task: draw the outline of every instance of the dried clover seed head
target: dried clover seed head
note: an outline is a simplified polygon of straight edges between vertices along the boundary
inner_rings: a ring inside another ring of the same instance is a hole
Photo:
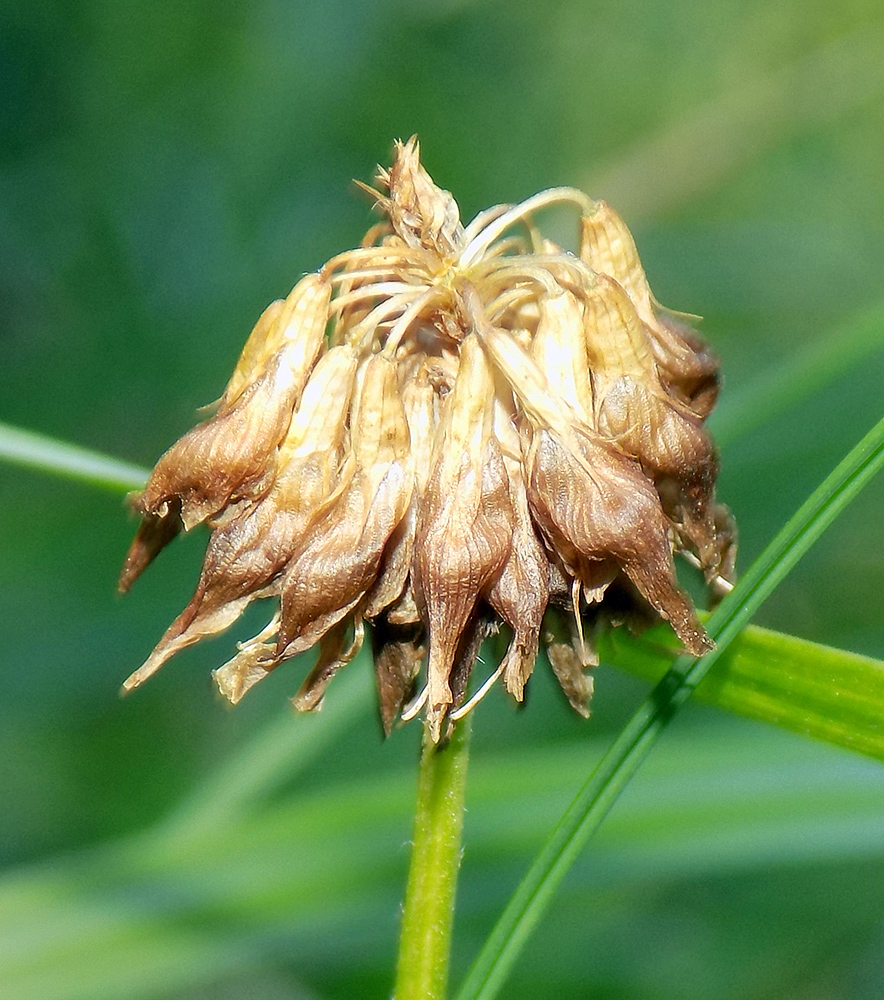
[[[214,415],[192,430],[163,455],[134,504],[143,519],[124,564],[119,586],[124,591],[177,533],[206,522],[212,531],[196,593],[124,689],[140,684],[178,651],[231,625],[253,599],[271,598],[276,608],[267,626],[214,674],[220,690],[234,703],[283,661],[315,646],[319,656],[294,702],[299,709],[318,708],[330,678],[360,650],[369,623],[384,727],[424,711],[435,739],[498,679],[520,701],[542,642],[569,701],[586,715],[595,658],[588,635],[596,622],[666,618],[688,651],[700,655],[712,645],[674,574],[673,553],[682,552],[702,568],[712,589],[725,589],[733,573],[734,535],[728,512],[714,500],[717,457],[703,423],[717,398],[717,363],[692,328],[654,301],[628,228],[610,207],[569,188],[548,190],[518,205],[497,205],[463,227],[455,201],[422,168],[415,138],[396,146],[393,166],[379,171],[373,195],[384,220],[370,230],[363,245],[334,258],[264,312],[249,339]],[[535,211],[560,202],[580,209],[578,257],[541,238],[532,220]],[[512,637],[499,665],[470,699],[467,685],[483,639],[503,623]]]

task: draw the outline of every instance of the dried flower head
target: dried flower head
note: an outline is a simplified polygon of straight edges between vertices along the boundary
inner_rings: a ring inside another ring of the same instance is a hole
[[[380,170],[373,196],[384,220],[370,230],[362,246],[334,258],[263,312],[213,416],[192,430],[163,455],[134,504],[143,519],[119,579],[124,592],[173,536],[206,522],[212,531],[196,593],[124,689],[139,685],[179,650],[230,626],[255,598],[273,598],[276,609],[268,625],[213,674],[223,694],[234,703],[280,663],[316,645],[319,657],[294,702],[299,709],[318,708],[330,678],[356,654],[370,625],[384,728],[424,711],[435,739],[498,679],[520,701],[542,641],[569,701],[585,715],[591,691],[592,629],[598,621],[639,623],[657,615],[667,620],[690,653],[703,654],[712,645],[674,574],[673,553],[683,552],[703,569],[712,588],[725,588],[733,573],[734,539],[728,511],[714,501],[717,456],[703,423],[717,397],[717,362],[684,318],[661,308],[653,298],[629,231],[613,209],[570,188],[547,190],[518,205],[496,205],[463,227],[454,198],[437,187],[420,164],[416,139],[397,145],[391,170]],[[579,257],[564,251],[537,232],[533,213],[551,204],[571,204],[580,211]],[[502,623],[512,635],[499,665],[468,701],[468,681],[483,640]]]

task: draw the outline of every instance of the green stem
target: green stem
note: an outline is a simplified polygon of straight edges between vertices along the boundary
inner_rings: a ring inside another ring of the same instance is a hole
[[[443,745],[434,745],[426,727],[424,731],[411,861],[402,921],[395,1000],[442,1000],[446,996],[455,896],[460,857],[471,714],[456,724],[448,742]]]

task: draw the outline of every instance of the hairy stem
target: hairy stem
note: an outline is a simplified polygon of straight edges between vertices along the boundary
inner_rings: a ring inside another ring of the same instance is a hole
[[[443,1000],[446,994],[456,887],[461,853],[461,838],[471,715],[457,722],[448,743],[435,745],[426,726],[424,730],[411,862],[402,921],[395,1000]]]

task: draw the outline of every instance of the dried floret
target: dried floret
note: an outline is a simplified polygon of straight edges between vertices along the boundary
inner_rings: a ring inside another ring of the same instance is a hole
[[[588,715],[595,658],[588,627],[664,617],[690,652],[699,656],[712,646],[688,597],[678,584],[673,556],[682,552],[704,571],[714,595],[727,590],[734,571],[735,535],[729,513],[714,497],[718,460],[704,423],[718,393],[718,363],[683,316],[665,310],[653,299],[631,235],[614,210],[570,188],[551,189],[517,205],[495,206],[463,226],[455,199],[432,182],[413,139],[397,145],[393,163],[369,189],[383,218],[356,249],[338,255],[266,310],[250,336],[214,416],[190,431],[162,457],[134,506],[143,519],[120,576],[123,591],[174,536],[204,522],[212,531],[197,592],[126,687],[136,687],[179,650],[232,624],[251,601],[264,598],[275,603],[268,624],[213,675],[232,703],[283,662],[314,646],[318,656],[294,701],[299,710],[317,709],[334,674],[352,660],[370,633],[384,731],[423,711],[435,740],[498,680],[520,701],[542,646],[570,704]],[[579,256],[571,255],[537,233],[533,213],[553,203],[580,209]],[[502,626],[507,632],[505,654],[469,698],[469,680],[485,638]]]

